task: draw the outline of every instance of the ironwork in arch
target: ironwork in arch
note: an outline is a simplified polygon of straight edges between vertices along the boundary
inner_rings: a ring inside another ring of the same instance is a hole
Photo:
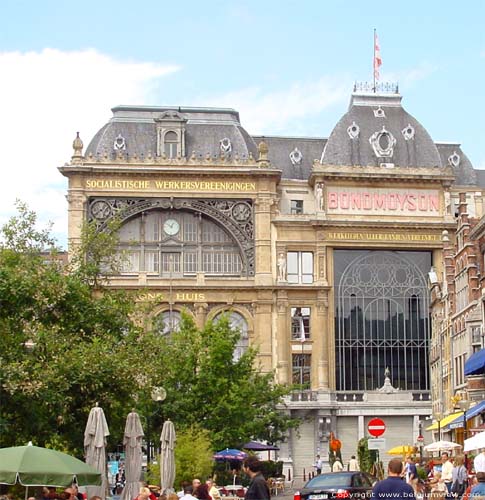
[[[392,386],[404,390],[429,390],[428,355],[430,336],[429,296],[426,277],[431,265],[431,252],[360,250],[336,250],[334,261],[336,290],[335,309],[335,341],[337,390],[375,390],[383,385],[385,368],[390,367]]]

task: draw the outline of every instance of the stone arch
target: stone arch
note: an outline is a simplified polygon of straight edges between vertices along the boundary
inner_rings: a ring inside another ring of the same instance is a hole
[[[160,317],[166,313],[174,313],[180,317],[183,312],[189,315],[193,319],[195,324],[196,319],[193,313],[185,307],[178,305],[174,307],[170,307],[168,304],[164,304],[158,306],[154,308],[149,316],[149,323],[151,328],[154,329],[156,325],[156,320]]]

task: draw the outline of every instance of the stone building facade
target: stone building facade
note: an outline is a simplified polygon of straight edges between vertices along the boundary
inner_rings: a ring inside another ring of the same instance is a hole
[[[277,380],[297,387],[282,409],[302,418],[302,426],[280,445],[279,458],[295,477],[311,470],[317,452],[326,458],[330,431],[342,441],[344,462],[355,452],[358,440],[367,435],[367,421],[380,416],[386,423],[384,449],[400,444],[414,444],[426,419],[432,416],[431,390],[443,381],[433,365],[432,320],[430,315],[429,274],[432,266],[441,277],[443,270],[443,230],[453,241],[458,192],[466,192],[475,216],[482,216],[482,182],[458,144],[435,143],[421,124],[403,108],[398,91],[375,93],[355,90],[348,109],[327,138],[267,137],[251,136],[240,124],[238,113],[233,109],[125,106],[114,107],[112,119],[100,129],[85,150],[79,137],[75,140],[72,161],[59,169],[69,180],[69,245],[78,244],[82,223],[95,220],[101,231],[114,217],[122,221],[119,250],[126,256],[123,271],[112,279],[112,286],[140,290],[140,299],[152,304],[150,319],[163,335],[176,328],[182,310],[186,309],[200,325],[226,311],[241,334],[238,351],[257,344],[262,367],[275,371]]]

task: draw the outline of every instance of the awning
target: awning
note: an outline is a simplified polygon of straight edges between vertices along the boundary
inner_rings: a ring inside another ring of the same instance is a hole
[[[439,425],[440,423],[440,429],[443,430],[449,424],[459,417],[463,415],[463,412],[460,411],[449,415],[440,420]],[[427,431],[436,430],[438,430],[438,422],[434,422],[432,425],[426,428]]]
[[[472,375],[481,374],[485,373],[485,349],[482,349],[476,352],[465,361],[464,370],[464,375],[467,376]]]
[[[485,411],[485,401],[482,401],[477,404],[469,409],[466,413],[466,417],[467,421]],[[463,427],[464,415],[463,415],[452,422],[449,426],[450,429],[453,429]]]

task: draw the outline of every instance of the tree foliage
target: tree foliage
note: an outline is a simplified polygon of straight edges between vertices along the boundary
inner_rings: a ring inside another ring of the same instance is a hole
[[[256,363],[257,350],[250,348],[237,360],[232,357],[241,332],[231,329],[227,316],[216,322],[207,322],[203,329],[197,329],[190,315],[183,314],[179,331],[173,332],[165,338],[159,361],[164,368],[159,375],[159,381],[167,390],[169,395],[164,405],[164,414],[175,421],[181,421],[188,425],[198,423],[210,431],[211,441],[216,449],[238,446],[251,439],[263,439],[273,442],[282,440],[287,430],[298,425],[298,421],[290,418],[282,412],[279,406],[291,388],[274,383],[274,373],[264,373]]]
[[[134,408],[140,414],[150,441],[157,442],[164,418],[171,418],[178,432],[187,432],[194,424],[207,431],[213,451],[228,446],[238,446],[251,439],[281,440],[287,429],[298,424],[278,409],[290,388],[275,384],[273,373],[263,373],[256,363],[256,350],[250,349],[237,361],[232,356],[240,333],[231,329],[226,318],[216,324],[211,322],[199,330],[188,316],[184,315],[180,331],[164,337],[148,328],[140,319],[147,315],[144,306],[132,295],[106,287],[102,273],[116,245],[115,232],[97,238],[95,227],[86,227],[80,249],[92,259],[83,259],[78,253],[73,265],[61,265],[55,255],[55,246],[48,229],[38,231],[36,216],[24,204],[18,203],[18,213],[0,231],[0,447],[20,445],[30,441],[42,446],[50,446],[81,454],[84,429],[90,409],[97,402],[105,412],[111,434],[109,443],[112,448],[121,443],[127,414]],[[159,408],[149,397],[154,386],[164,386],[169,396]]]

